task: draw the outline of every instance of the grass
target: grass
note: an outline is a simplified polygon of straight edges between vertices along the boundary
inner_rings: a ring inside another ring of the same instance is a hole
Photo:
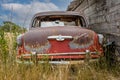
[[[13,33],[14,34],[8,33],[0,32],[0,65],[0,80],[119,80],[120,78],[119,79],[120,70],[119,65],[112,66],[108,66],[104,59],[100,62],[102,63],[94,62],[96,63],[88,63],[72,65],[53,65],[46,63],[47,64],[31,65],[17,64],[15,61],[15,57],[17,52],[16,51],[16,38],[17,34]]]

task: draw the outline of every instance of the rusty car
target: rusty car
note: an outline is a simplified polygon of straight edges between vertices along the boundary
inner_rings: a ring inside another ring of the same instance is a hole
[[[100,58],[102,55],[103,57],[103,49],[101,45],[103,40],[103,36],[94,32],[94,31],[86,28],[88,27],[85,17],[79,14],[81,13],[69,11],[50,11],[48,12],[42,12],[38,13],[33,16],[29,30],[23,34],[19,35],[17,38],[18,49],[17,50],[17,60],[20,62],[25,61],[31,63],[37,62],[38,63],[44,63],[46,56],[49,63],[69,64],[70,63],[85,61],[85,58],[86,60],[88,53],[89,55],[90,60],[94,60]]]

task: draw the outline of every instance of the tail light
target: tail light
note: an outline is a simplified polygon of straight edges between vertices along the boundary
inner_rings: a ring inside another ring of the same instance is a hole
[[[104,36],[102,34],[98,34],[99,42],[100,44],[104,44],[103,43]]]
[[[17,43],[20,47],[22,44],[22,38],[23,34],[21,34],[17,36]]]

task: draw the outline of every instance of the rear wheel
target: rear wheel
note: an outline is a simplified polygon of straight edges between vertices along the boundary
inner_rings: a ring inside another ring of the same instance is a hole
[[[117,50],[114,40],[113,42],[109,42],[106,46],[104,52],[105,50],[105,56],[107,63],[109,66],[113,66],[117,64],[118,64],[120,56],[119,58],[119,54],[120,55],[118,50]]]

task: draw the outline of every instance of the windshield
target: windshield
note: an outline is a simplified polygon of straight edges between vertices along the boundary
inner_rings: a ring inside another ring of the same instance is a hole
[[[32,27],[49,27],[62,26],[81,26],[81,24],[80,17],[76,16],[47,16],[43,17],[36,17],[33,22]]]

